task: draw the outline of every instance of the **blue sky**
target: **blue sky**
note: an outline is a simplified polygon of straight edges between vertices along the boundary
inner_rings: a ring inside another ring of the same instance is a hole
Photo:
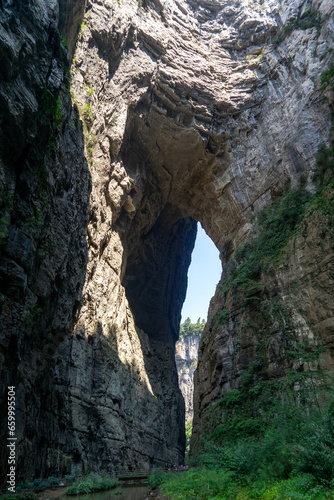
[[[192,259],[188,274],[188,286],[186,299],[182,311],[182,323],[188,316],[194,324],[200,316],[206,322],[209,303],[214,293],[221,276],[222,268],[218,250],[210,238],[206,234],[198,222],[198,231],[194,249],[192,255]]]

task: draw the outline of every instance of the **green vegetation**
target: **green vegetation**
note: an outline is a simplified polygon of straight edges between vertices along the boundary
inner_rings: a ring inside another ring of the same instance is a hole
[[[322,84],[321,90],[326,90],[329,86],[333,91],[334,89],[334,66],[331,66],[331,67],[324,71],[321,76],[321,86]]]
[[[309,221],[316,219],[328,234],[334,234],[334,149],[321,145],[317,154],[314,180],[317,188],[313,195],[305,189],[305,183],[302,178],[297,187],[284,193],[259,215],[256,237],[236,251],[220,285],[222,308],[213,319],[212,328],[227,323],[233,312],[227,308],[227,303],[241,308],[243,325],[253,332],[256,341],[254,361],[240,377],[238,388],[228,391],[223,398],[207,409],[202,415],[202,432],[191,460],[194,467],[188,473],[161,475],[152,481],[158,484],[165,497],[174,500],[191,500],[248,499],[281,500],[292,498],[313,500],[334,499],[334,393],[332,380],[319,369],[320,356],[327,347],[306,338],[297,342],[293,337],[289,320],[289,310],[279,297],[268,293],[261,281],[261,274],[281,264],[289,243],[294,237],[307,238]],[[283,338],[285,349],[284,374],[278,378],[268,379],[268,343],[273,339],[273,332]],[[232,356],[238,355],[241,339],[235,334]],[[322,83],[332,82],[332,72],[327,72]]]
[[[36,496],[30,491],[42,491],[51,486],[59,485],[59,480],[52,475],[48,480],[43,480],[38,478],[34,480],[34,481],[30,483],[26,481],[21,482],[17,485],[16,490],[19,493],[24,492],[28,492],[20,495],[20,499],[22,498],[25,500],[33,500]]]
[[[184,323],[180,325],[179,338],[181,339],[185,337],[192,336],[201,336],[202,333],[206,323],[204,319],[201,322],[201,318],[198,318],[197,323],[191,323],[191,319],[188,317],[184,322]]]
[[[61,58],[63,59],[67,57],[68,47],[68,43],[67,39],[62,36],[59,30],[57,30],[57,32],[59,39],[59,53]]]
[[[209,424],[203,433],[192,461],[195,466],[186,473],[176,474],[159,474],[150,479],[151,487],[160,487],[163,495],[172,500],[193,500],[248,499],[281,500],[291,498],[319,500],[325,498],[334,498],[334,393],[327,383],[331,381],[320,372],[289,372],[284,380],[267,380],[254,368],[253,375],[257,373],[258,382],[250,384],[249,378],[239,389],[229,390],[225,396],[208,410],[206,417]],[[288,354],[292,358],[312,362],[319,358],[320,349],[312,351],[311,347],[307,343],[295,345]]]
[[[238,472],[227,471],[207,468],[198,469],[194,468],[185,473],[164,475],[160,480],[159,486],[165,498],[176,500],[251,500],[286,500],[294,498],[301,500],[313,500],[334,499],[334,493],[322,486],[317,485],[312,475],[308,474],[304,474],[284,480],[277,480],[269,484],[259,478],[251,484],[244,483],[240,481]]]
[[[189,456],[190,446],[190,443],[192,432],[193,421],[191,420],[190,420],[185,423],[186,441],[186,450],[185,454],[186,456],[186,460]]]
[[[93,153],[95,145],[98,143],[98,136],[94,135],[96,134],[89,133],[85,133],[85,140],[87,157],[91,164],[93,160]]]
[[[286,36],[292,33],[292,31],[299,29],[304,30],[311,28],[316,28],[320,33],[321,25],[321,18],[318,12],[310,8],[304,10],[305,11],[303,15],[291,21],[284,26],[282,28],[280,33],[277,37],[273,39],[271,43],[274,45],[276,45],[283,41]]]
[[[98,136],[92,133],[91,130],[94,119],[91,102],[89,101],[84,104],[79,104],[77,101],[77,97],[72,91],[71,93],[72,101],[77,104],[78,109],[81,121],[80,124],[83,131],[85,140],[86,156],[89,164],[92,165],[93,161],[93,152],[95,147],[98,142]],[[95,93],[95,89],[89,86],[87,81],[85,85],[85,90],[87,94],[87,98],[92,99]]]
[[[250,242],[245,244],[243,248],[235,252],[235,268],[223,277],[220,284],[220,289],[224,301],[228,292],[232,289],[238,296],[243,298],[244,302],[258,300],[258,296],[263,288],[260,282],[261,272],[271,264],[277,264],[281,259],[287,243],[297,232],[312,198],[311,194],[300,185],[297,189],[286,192],[282,197],[276,199],[269,207],[259,214],[258,221],[260,230],[259,235]],[[229,316],[229,311],[225,308],[216,314],[213,320],[214,326],[227,323]]]
[[[2,218],[0,218],[0,245],[4,245],[6,242],[8,234],[8,222],[6,219]]]
[[[316,159],[317,166],[317,170],[314,176],[314,181],[321,185],[324,183],[327,176],[334,176],[334,148],[327,148],[323,143],[319,148]]]
[[[18,500],[18,498],[21,500],[36,500],[37,498],[36,494],[35,494],[32,492],[29,492],[18,495],[8,494],[1,496],[1,500]]]
[[[92,493],[111,489],[117,486],[118,482],[117,479],[114,479],[109,476],[95,473],[92,473],[74,485],[68,488],[66,492],[67,495],[76,495]]]
[[[9,219],[9,214],[12,210],[14,206],[14,194],[7,189],[3,186],[0,186],[0,245],[4,245],[6,243],[8,235]]]
[[[228,322],[230,315],[228,310],[227,309],[223,309],[215,314],[213,320],[214,327],[218,326],[220,324],[225,324]]]
[[[260,281],[262,271],[266,270],[272,265],[276,265],[280,263],[284,254],[287,244],[291,239],[300,233],[302,225],[307,233],[305,221],[315,210],[319,210],[327,220],[328,227],[334,227],[334,196],[333,192],[334,168],[334,149],[321,144],[316,159],[316,172],[313,179],[319,187],[313,195],[304,188],[302,178],[297,188],[286,192],[283,196],[276,198],[273,203],[258,215],[258,236],[251,241],[246,243],[240,250],[236,250],[234,264],[223,277],[220,283],[220,289],[224,304],[228,293],[232,292],[235,299],[242,299],[245,304],[250,301],[258,301],[262,298],[263,286]],[[224,306],[221,311],[217,312],[213,319],[213,327],[227,323],[230,315],[229,311]]]
[[[55,95],[44,85],[41,100],[41,107],[36,119],[37,120],[40,118],[41,114],[45,114],[51,118],[52,124],[53,133],[52,137],[53,137],[58,126],[61,122],[63,117],[63,113],[61,107],[61,102],[60,97]]]
[[[79,36],[84,34],[85,31],[87,27],[87,22],[84,20],[81,24],[79,34]]]
[[[163,471],[159,470],[154,470],[152,474],[149,476],[148,481],[149,484],[151,489],[155,489],[160,487],[168,478],[168,474]]]

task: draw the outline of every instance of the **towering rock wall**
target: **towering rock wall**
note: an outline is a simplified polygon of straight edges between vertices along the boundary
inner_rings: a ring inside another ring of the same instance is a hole
[[[0,85],[0,201],[1,216],[0,244],[0,298],[1,318],[0,322],[1,414],[1,453],[0,476],[4,480],[8,471],[6,454],[7,386],[16,386],[17,478],[51,471],[52,453],[59,456],[66,427],[59,416],[65,409],[65,395],[54,390],[57,383],[52,366],[52,357],[60,341],[72,330],[75,315],[80,307],[87,260],[86,231],[89,209],[91,179],[84,153],[84,143],[78,113],[72,106],[69,88],[69,67],[64,39],[60,34],[58,2],[15,2],[3,1],[0,5],[1,80]],[[83,16],[85,2],[63,2],[63,15],[71,15],[72,27],[78,29],[81,21],[70,13],[75,4]],[[68,35],[64,29],[63,37]]]
[[[260,261],[251,274],[253,290],[233,283],[240,261],[232,251],[259,236],[260,228],[248,214],[247,221],[230,241],[225,243],[221,250],[224,267],[222,279],[211,302],[208,321],[200,343],[198,368],[195,374],[194,419],[192,450],[195,450],[203,432],[213,431],[217,422],[212,421],[209,410],[231,389],[242,389],[263,380],[277,380],[286,378],[287,373],[333,372],[333,251],[332,188],[328,188],[321,203],[316,203],[308,209],[295,235],[287,244],[278,262],[264,265],[260,271]],[[264,91],[265,96],[261,108],[266,113],[258,115],[251,129],[246,131],[247,141],[242,141],[231,153],[237,159],[241,143],[248,147],[240,155],[247,161],[256,152],[241,182],[245,185],[254,173],[253,166],[266,165],[264,183],[271,177],[271,184],[261,188],[262,194],[252,200],[244,213],[250,208],[255,214],[282,193],[282,182],[286,181],[290,188],[296,188],[296,180],[304,176],[305,187],[313,192],[315,187],[311,180],[315,165],[313,148],[317,142],[319,118],[316,102],[319,96],[326,108],[334,103],[330,87],[319,93],[316,73],[321,74],[333,60],[328,58],[333,40],[333,7],[327,2],[282,2],[278,12],[280,29],[271,46],[266,48],[262,58],[274,71]],[[305,353],[313,351],[322,353],[311,362]],[[334,139],[326,126],[325,144]],[[313,8],[313,21],[306,22]],[[273,177],[277,171],[281,171],[276,182]],[[267,160],[262,154],[266,148]],[[267,124],[267,132],[261,127]],[[269,139],[272,148],[267,148]]]
[[[116,0],[42,2],[30,0],[24,8],[1,1],[1,43],[4,68],[0,83],[2,220],[1,247],[1,322],[2,395],[6,396],[6,385],[17,385],[18,472],[29,476],[121,464],[143,466],[181,460],[184,447],[184,407],[177,383],[174,349],[186,287],[186,273],[195,236],[195,219],[200,221],[221,252],[224,265],[250,235],[256,216],[287,183],[294,186],[303,171],[310,189],[315,156],[319,143],[328,143],[331,109],[320,88],[320,73],[332,64],[333,9],[331,0],[253,1],[224,0],[197,2]],[[212,344],[208,340],[210,323],[203,340],[197,382],[195,437],[200,432],[202,411],[232,385],[236,365],[229,346],[234,332],[223,329]],[[320,301],[329,305],[320,314],[323,326],[330,325],[329,276],[314,265],[312,278],[325,281]],[[291,249],[291,266],[303,275],[306,297],[312,284],[304,276],[302,261]],[[290,270],[283,268],[272,283],[288,283]],[[252,331],[245,329],[240,345],[252,346]],[[73,56],[70,90],[66,52]],[[237,370],[244,370],[252,355],[239,362]],[[308,241],[318,247],[320,232]],[[5,451],[6,435],[3,428],[1,446]],[[309,8],[316,10],[321,18],[311,17]],[[309,23],[297,24],[303,13]],[[276,352],[283,352],[278,336]],[[211,315],[221,306],[212,304]],[[330,369],[330,355],[324,368]],[[85,21],[79,26],[86,7]]]
[[[179,386],[185,402],[185,416],[186,422],[193,420],[193,403],[194,381],[194,374],[197,366],[198,350],[201,335],[189,335],[181,338],[176,342],[175,349],[176,363],[178,375]]]

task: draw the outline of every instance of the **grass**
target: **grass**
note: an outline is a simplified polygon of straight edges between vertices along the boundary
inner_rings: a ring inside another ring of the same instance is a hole
[[[114,479],[107,475],[103,475],[94,473],[91,473],[76,484],[72,486],[67,489],[66,494],[71,496],[98,492],[108,490],[116,487],[118,483],[118,479]]]
[[[282,480],[274,480],[269,483],[260,478],[251,484],[244,483],[241,481],[237,472],[229,472],[216,469],[200,468],[191,469],[186,473],[166,475],[165,480],[161,482],[160,487],[162,494],[167,498],[173,500],[246,500],[250,499],[265,500],[276,500],[301,499],[309,500],[334,499],[334,492],[325,487],[317,484],[313,476],[309,474],[301,474],[297,476]]]
[[[203,437],[193,459],[194,466],[184,473],[168,474],[159,471],[152,474],[148,481],[152,489],[159,487],[164,497],[173,500],[261,499],[266,500],[283,500],[293,498],[309,500],[334,499],[334,399],[333,390],[322,393],[322,404],[318,406],[313,392],[305,386],[305,391],[290,391],[285,387],[277,383],[271,385],[271,393],[265,390],[266,385],[265,381],[261,390],[249,388],[248,395],[253,397],[247,397],[243,391],[233,390],[228,392],[225,397],[215,405],[212,417],[224,422],[228,421],[227,414],[234,417],[234,428],[225,429],[223,433],[216,432],[222,424],[218,424],[215,430]],[[262,406],[262,421],[255,419],[256,411]],[[247,406],[250,411],[248,415],[244,412]],[[248,416],[253,412],[253,418]]]
[[[19,495],[7,494],[1,496],[1,500],[18,500],[18,498],[21,500],[35,500],[37,499],[37,495],[32,492],[26,492],[28,493],[23,493]]]

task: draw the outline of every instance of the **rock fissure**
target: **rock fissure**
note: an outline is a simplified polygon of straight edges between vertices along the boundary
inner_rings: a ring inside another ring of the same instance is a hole
[[[196,235],[196,221],[200,221],[220,252],[226,274],[233,272],[234,254],[256,231],[256,216],[289,185],[294,188],[303,172],[308,189],[315,192],[311,180],[319,144],[328,142],[332,112],[321,88],[321,72],[333,64],[333,7],[329,0],[241,2],[236,0],[147,2],[102,0],[54,0],[46,6],[37,0],[28,0],[24,17],[20,7],[4,1],[0,7],[0,43],[3,71],[0,81],[0,191],[1,197],[0,250],[2,398],[7,385],[17,385],[18,470],[30,477],[123,465],[140,468],[184,461],[184,404],[178,385],[174,353],[187,282],[187,272]],[[302,236],[289,243],[285,261],[263,277],[262,309],[244,307],[230,291],[223,301],[219,287],[211,304],[207,326],[200,344],[194,403],[194,443],[205,426],[204,410],[237,385],[256,358],[257,330],[270,337],[264,370],[269,378],[282,376],[286,367],[286,338],[277,331],[276,319],[265,311],[265,303],[274,304],[276,294],[289,309],[289,335],[331,345],[333,306],[331,299],[332,248],[324,228],[328,222],[317,211]],[[321,355],[320,363],[326,371],[333,371],[330,351]],[[215,325],[223,306],[229,312],[228,322]],[[72,63],[70,89],[64,37]],[[308,6],[319,14],[302,21]],[[1,460],[1,472],[6,470],[6,461]],[[6,438],[5,429],[1,435],[2,447]]]

